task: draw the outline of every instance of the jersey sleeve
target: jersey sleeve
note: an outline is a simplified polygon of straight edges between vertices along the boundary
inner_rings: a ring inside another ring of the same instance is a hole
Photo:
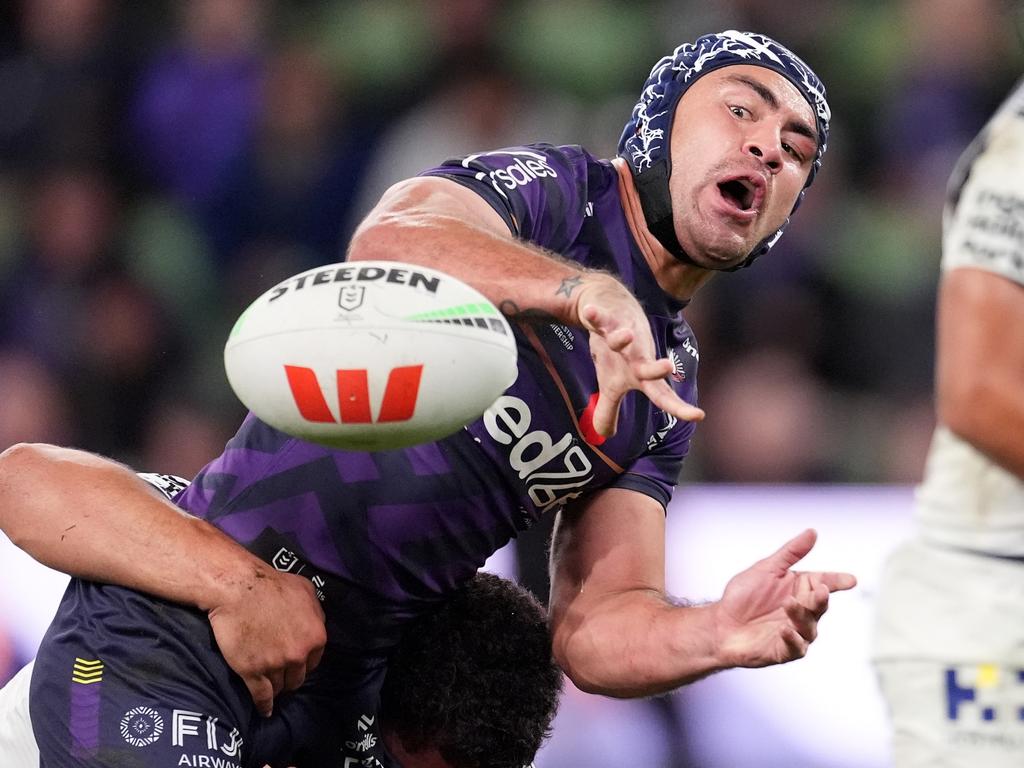
[[[169,500],[173,500],[179,493],[190,485],[190,481],[180,477],[168,474],[150,473],[137,473],[137,476],[152,486],[162,494]]]
[[[652,497],[667,508],[682,468],[683,461],[688,453],[695,425],[689,422],[679,422],[673,417],[669,417],[670,425],[667,429],[651,437],[648,451],[634,462],[610,486],[633,490]]]
[[[1019,86],[978,138],[966,151],[951,179],[950,200],[945,216],[942,270],[947,271],[962,267],[978,268],[997,274],[1024,285],[1024,114],[1024,92]]]
[[[454,159],[421,174],[449,178],[481,195],[502,218],[514,236],[560,253],[573,243],[582,226],[587,207],[587,163],[585,154],[578,148],[536,144],[496,150]]]
[[[611,486],[643,492],[658,501],[666,508],[676,485],[696,427],[695,422],[682,422],[665,412],[656,410],[653,430],[647,441],[646,449]],[[675,392],[683,401],[696,405],[698,401],[697,377],[700,357],[695,334],[680,314],[665,331],[666,347],[661,351],[672,363],[672,371],[668,380]]]

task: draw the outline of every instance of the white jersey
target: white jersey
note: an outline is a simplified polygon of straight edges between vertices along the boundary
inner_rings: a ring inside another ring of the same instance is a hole
[[[961,158],[951,178],[949,201],[945,212],[942,268],[944,272],[963,267],[987,270],[1024,286],[1024,83],[1023,79]],[[1024,480],[999,466],[941,425],[936,431],[929,454],[924,481],[918,490],[916,515],[922,537],[929,542],[998,555],[1024,556]],[[1012,333],[1020,333],[1022,329],[1006,329]]]
[[[39,751],[35,741],[29,715],[29,687],[32,670],[31,662],[4,686],[0,688],[0,764],[6,768],[38,768],[40,759]]]

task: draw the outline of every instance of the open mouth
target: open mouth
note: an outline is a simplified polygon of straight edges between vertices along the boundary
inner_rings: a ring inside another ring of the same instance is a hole
[[[745,177],[737,177],[720,182],[717,186],[723,199],[741,211],[747,212],[756,210],[760,204],[764,193],[763,185],[753,178]]]

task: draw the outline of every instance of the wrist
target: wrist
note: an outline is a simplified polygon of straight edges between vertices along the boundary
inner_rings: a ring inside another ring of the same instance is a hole
[[[716,669],[714,671],[749,666],[743,653],[741,629],[723,606],[720,601],[707,604],[708,616],[709,645]]]
[[[592,271],[582,271],[579,277],[581,281],[578,285],[578,289],[572,292],[568,311],[569,323],[590,331],[594,330],[593,324],[584,318],[583,313],[584,309],[590,305],[602,306],[611,296],[627,289],[613,276],[604,272]]]
[[[206,521],[195,519],[194,524],[208,543],[201,561],[194,563],[197,580],[191,600],[199,609],[208,612],[216,608],[250,599],[261,583],[274,579],[278,572]]]

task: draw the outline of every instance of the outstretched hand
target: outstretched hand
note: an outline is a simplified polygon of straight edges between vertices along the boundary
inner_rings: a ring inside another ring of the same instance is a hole
[[[727,585],[723,597],[717,605],[716,623],[722,656],[729,666],[760,667],[787,662],[804,656],[817,635],[817,624],[827,609],[831,592],[852,589],[856,584],[856,578],[849,573],[826,572],[805,572],[790,570],[812,549],[817,537],[815,530],[807,529],[792,539],[773,554],[733,577]]]
[[[326,640],[324,614],[310,582],[301,576],[279,572],[264,564],[258,564],[250,583],[240,586],[237,598],[211,609],[208,614],[218,646],[227,663],[242,679],[249,690],[258,711],[264,716],[272,715],[274,698],[283,692],[297,689],[320,662]]]
[[[610,277],[606,280],[592,280],[579,294],[577,308],[580,324],[590,332],[590,347],[597,374],[599,395],[593,416],[593,427],[598,434],[607,437],[615,434],[621,400],[631,390],[639,390],[658,408],[684,421],[698,421],[704,418],[703,410],[683,401],[665,379],[672,371],[672,362],[666,358],[656,358],[656,348],[651,334],[649,322],[640,305],[624,285]]]

